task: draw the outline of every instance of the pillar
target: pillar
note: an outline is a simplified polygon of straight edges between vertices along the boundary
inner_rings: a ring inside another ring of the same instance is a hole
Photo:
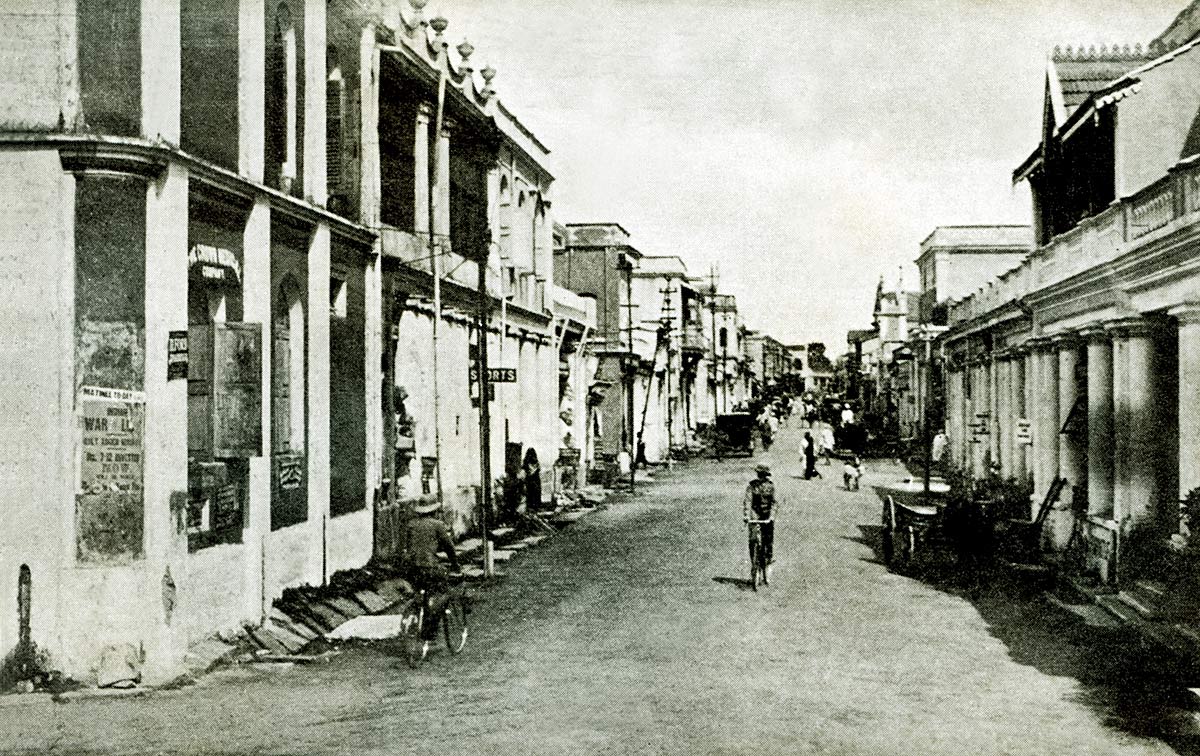
[[[188,169],[183,164],[171,162],[158,178],[148,183],[146,207],[145,330],[145,405],[143,451],[143,526],[147,574],[158,581],[169,571],[175,581],[186,573],[181,561],[186,553],[186,537],[180,542],[173,515],[179,514],[186,504],[188,482],[187,413],[187,379],[167,380],[167,347],[169,332],[187,330]],[[145,677],[151,681],[164,681],[180,663],[188,640],[180,621],[165,624],[161,610],[145,615]]]
[[[327,0],[304,0],[304,69],[305,95],[303,147],[303,186],[307,198],[315,204],[324,206],[327,200],[327,131],[326,127],[327,111],[327,29],[326,14]]]
[[[180,0],[141,0],[141,94],[142,134],[152,140],[162,140],[171,144],[179,144],[181,132],[181,53]]]
[[[238,128],[239,148],[238,170],[240,174],[256,182],[262,182],[264,174],[265,125],[265,17],[263,0],[239,0],[238,35],[239,67],[238,110],[239,124]]]
[[[434,208],[433,233],[443,239],[448,239],[450,231],[450,140],[454,125],[449,119],[445,119],[436,140],[436,175],[434,176],[432,201]]]
[[[262,552],[263,538],[270,533],[271,482],[272,356],[271,213],[269,199],[259,194],[251,208],[243,233],[244,262],[243,267],[243,321],[262,324],[261,365],[261,436],[263,440],[263,454],[249,459],[248,521],[245,536],[247,554],[243,593],[263,617],[270,611],[270,597],[264,594],[263,556]]]
[[[1178,419],[1179,435],[1178,444],[1179,498],[1183,499],[1190,491],[1200,486],[1200,466],[1195,463],[1200,454],[1200,303],[1178,307],[1169,312],[1178,319]],[[1193,531],[1200,529],[1200,517],[1192,525]]]
[[[987,384],[988,402],[987,406],[988,418],[988,447],[989,457],[992,465],[1002,465],[1001,442],[1002,431],[1000,417],[999,359],[994,352],[987,356],[984,367]]]
[[[1036,345],[1037,379],[1035,398],[1037,405],[1037,424],[1034,435],[1035,445],[1035,497],[1040,501],[1049,489],[1058,472],[1058,432],[1060,425],[1058,398],[1058,360],[1055,351],[1047,341],[1041,341]]]
[[[1088,515],[1104,518],[1111,517],[1113,510],[1113,360],[1112,345],[1109,334],[1102,328],[1094,327],[1083,332],[1087,340],[1088,408]]]
[[[1000,463],[1000,474],[1006,476],[1012,474],[1013,446],[1012,422],[1009,421],[1008,410],[1008,366],[1009,356],[1006,352],[992,363],[992,370],[995,374],[996,399],[993,403],[996,408],[996,419],[995,426],[1001,451],[996,460]]]
[[[1010,475],[1020,481],[1024,479],[1026,474],[1026,445],[1019,440],[1017,431],[1020,422],[1024,417],[1024,403],[1023,368],[1026,356],[1022,350],[1012,354],[1007,362],[1009,399],[1008,404],[1010,452]]]
[[[1114,487],[1114,519],[1121,523],[1123,533],[1152,517],[1159,504],[1158,476],[1156,466],[1158,458],[1160,425],[1152,388],[1152,365],[1154,346],[1150,324],[1140,317],[1118,321],[1109,326],[1113,333],[1113,356],[1114,436],[1116,443]]]
[[[1025,348],[1022,369],[1022,397],[1023,419],[1029,423],[1030,441],[1024,445],[1023,450],[1024,468],[1026,477],[1032,480],[1035,476],[1036,462],[1034,439],[1037,435],[1035,418],[1037,413],[1035,400],[1036,394],[1036,365],[1034,349],[1030,346]]]
[[[1053,343],[1056,352],[1058,379],[1058,426],[1055,430],[1058,450],[1058,465],[1055,473],[1057,477],[1066,479],[1067,483],[1053,507],[1048,528],[1053,547],[1057,550],[1064,548],[1069,540],[1072,530],[1076,488],[1084,482],[1083,457],[1080,439],[1058,432],[1069,416],[1078,398],[1076,377],[1079,355],[1079,343],[1073,334],[1056,337]],[[1080,500],[1084,496],[1082,488],[1079,494]]]
[[[310,240],[308,254],[307,327],[308,363],[307,367],[308,415],[307,463],[308,467],[308,525],[310,529],[307,579],[310,584],[321,585],[327,581],[327,534],[329,514],[330,468],[330,378],[329,361],[330,319],[329,315],[330,275],[330,229],[323,223],[317,225]]]
[[[422,101],[418,106],[415,119],[414,142],[414,231],[418,236],[430,232],[430,168],[429,125],[433,114],[431,104]]]

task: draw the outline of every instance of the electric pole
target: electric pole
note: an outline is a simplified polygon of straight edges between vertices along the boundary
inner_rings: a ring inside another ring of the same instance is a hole
[[[623,252],[618,254],[617,268],[624,273],[626,281],[626,302],[624,306],[626,311],[626,358],[624,375],[626,392],[626,419],[627,431],[624,435],[627,444],[630,462],[629,481],[631,494],[635,493],[636,451],[634,438],[635,410],[634,390],[637,366],[633,342],[633,321],[634,305],[632,301],[632,282],[633,262],[629,255]]]

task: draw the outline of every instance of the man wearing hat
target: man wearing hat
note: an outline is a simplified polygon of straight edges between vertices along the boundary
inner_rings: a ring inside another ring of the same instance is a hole
[[[406,523],[402,554],[402,560],[410,581],[417,590],[425,590],[431,595],[445,589],[449,576],[436,557],[439,549],[445,552],[454,571],[459,573],[460,569],[454,544],[446,525],[437,515],[441,506],[435,497],[426,494],[413,507],[414,516]]]
[[[773,562],[773,536],[776,505],[775,487],[770,478],[771,472],[767,465],[758,465],[755,469],[757,477],[748,484],[743,501],[743,521],[758,520],[770,521],[760,525],[762,547],[768,566]]]

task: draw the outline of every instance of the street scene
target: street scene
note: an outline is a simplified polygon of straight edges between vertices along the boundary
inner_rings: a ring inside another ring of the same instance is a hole
[[[0,754],[485,753],[1200,754],[1200,132],[1200,0],[938,0],[651,0],[597,4],[553,0],[0,0],[0,419]]]
[[[846,492],[832,474],[806,481],[796,455],[801,429],[789,426],[768,455],[780,500],[775,565],[769,586],[751,592],[739,499],[754,465],[737,459],[665,474],[636,499],[617,499],[508,565],[504,580],[480,590],[467,647],[459,657],[436,651],[422,669],[410,670],[392,641],[346,646],[338,656],[308,665],[246,664],[216,672],[194,686],[139,698],[93,698],[0,708],[0,737],[18,753],[434,753],[469,750],[481,753],[743,753],[750,742],[759,752],[865,754],[1058,753],[1159,754],[1200,745],[1190,693],[1146,661],[1150,654],[1113,623],[1091,624],[1008,584],[972,591],[970,587],[911,579],[888,571],[878,550],[878,498],[865,490]]]

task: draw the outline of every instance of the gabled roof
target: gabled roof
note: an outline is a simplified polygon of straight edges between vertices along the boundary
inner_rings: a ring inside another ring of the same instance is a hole
[[[1104,47],[1097,53],[1095,47],[1075,51],[1070,47],[1056,48],[1048,64],[1049,84],[1056,89],[1061,98],[1053,96],[1056,112],[1061,102],[1062,111],[1055,113],[1056,125],[1061,126],[1069,116],[1092,95],[1139,66],[1153,59],[1142,51],[1141,45],[1137,45],[1132,51],[1129,47],[1108,49]]]

